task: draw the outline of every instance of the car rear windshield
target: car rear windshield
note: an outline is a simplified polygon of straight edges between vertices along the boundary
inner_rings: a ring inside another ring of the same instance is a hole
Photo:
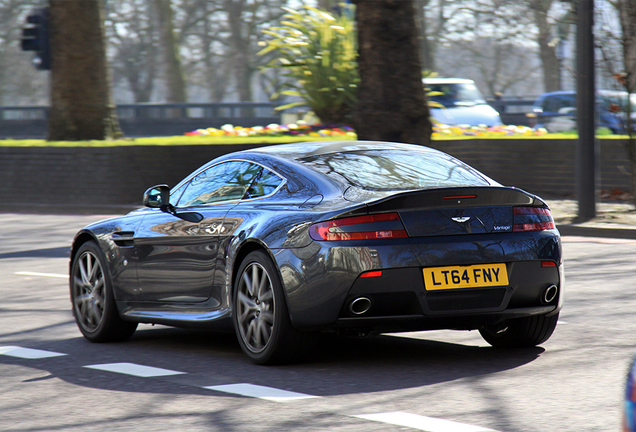
[[[373,150],[323,154],[302,158],[298,160],[313,169],[339,181],[344,181],[354,186],[376,191],[407,190],[470,186],[487,186],[491,184],[486,177],[469,166],[454,158],[444,153],[434,151],[417,153],[400,150]]]

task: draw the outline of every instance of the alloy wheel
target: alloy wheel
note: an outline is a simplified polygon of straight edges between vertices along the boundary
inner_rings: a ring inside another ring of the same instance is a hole
[[[92,332],[96,330],[102,321],[104,316],[105,300],[105,276],[101,265],[97,257],[91,251],[85,251],[79,258],[74,268],[73,277],[73,302],[75,314],[78,322],[85,330]]]
[[[264,267],[256,262],[252,262],[245,269],[241,275],[237,293],[237,321],[241,338],[248,349],[254,353],[260,353],[266,348],[271,339],[274,328],[275,308],[275,301],[272,283],[268,274]]]

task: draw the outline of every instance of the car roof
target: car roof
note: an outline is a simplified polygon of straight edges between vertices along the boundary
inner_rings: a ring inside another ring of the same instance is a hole
[[[295,160],[306,157],[328,154],[369,150],[401,150],[424,153],[429,152],[438,152],[437,150],[427,147],[419,145],[376,141],[361,141],[348,140],[344,141],[325,141],[303,142],[262,147],[244,151],[249,152],[265,153],[291,160]]]
[[[576,91],[571,91],[564,90],[560,91],[557,91],[544,93],[539,96],[536,100],[542,100],[546,98],[551,96],[572,95],[576,95]],[[605,90],[601,89],[596,91],[596,95],[609,96],[616,96],[628,94],[626,92],[617,90]]]
[[[458,78],[424,78],[423,81],[426,84],[474,84],[474,81],[470,79]]]

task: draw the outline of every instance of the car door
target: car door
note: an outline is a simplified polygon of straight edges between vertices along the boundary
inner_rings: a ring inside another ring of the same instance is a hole
[[[214,285],[214,274],[219,253],[219,235],[223,228],[223,220],[228,211],[239,202],[260,170],[259,166],[243,161],[227,161],[207,168],[197,174],[173,196],[175,211],[171,213],[156,210],[145,217],[135,238],[138,260],[137,274],[142,295],[144,301],[167,303],[195,303],[207,300],[221,302],[222,287]]]

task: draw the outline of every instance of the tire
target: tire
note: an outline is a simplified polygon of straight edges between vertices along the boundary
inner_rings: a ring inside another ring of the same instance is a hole
[[[92,342],[111,342],[128,340],[136,330],[138,323],[123,321],[119,315],[113,293],[111,280],[104,254],[95,242],[87,242],[80,247],[72,263],[70,277],[70,292],[73,314],[78,327],[86,339]]]
[[[542,344],[550,338],[556,327],[559,316],[559,313],[551,316],[539,315],[508,320],[493,326],[489,326],[479,329],[480,334],[488,343],[494,347],[506,348],[525,347],[531,347]]]
[[[246,356],[255,364],[280,364],[296,361],[309,351],[312,338],[310,334],[302,332],[294,328],[291,322],[278,272],[272,261],[264,251],[253,251],[245,257],[238,270],[232,295],[232,314],[234,326],[239,343]]]

